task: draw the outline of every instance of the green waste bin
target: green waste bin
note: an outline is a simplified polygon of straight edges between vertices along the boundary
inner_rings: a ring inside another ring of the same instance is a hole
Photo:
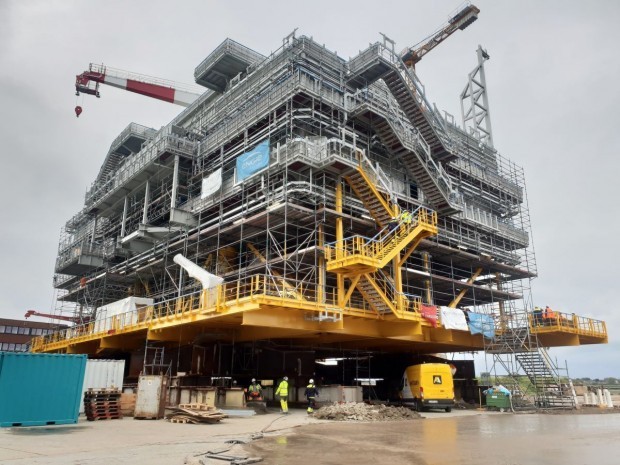
[[[510,396],[504,393],[500,392],[495,392],[491,393],[486,393],[486,404],[488,408],[494,408],[502,410],[510,408]]]

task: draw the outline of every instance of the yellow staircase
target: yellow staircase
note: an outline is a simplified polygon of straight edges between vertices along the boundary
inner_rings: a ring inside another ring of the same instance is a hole
[[[356,153],[358,164],[354,172],[344,176],[344,178],[375,220],[382,228],[386,226],[392,218],[399,214],[399,207],[391,202],[390,195],[389,180],[378,165],[374,166],[361,150]]]
[[[380,270],[374,273],[366,273],[362,275],[357,283],[356,287],[373,310],[380,316],[384,317],[392,315],[402,319],[420,319],[418,313],[421,302],[421,298],[417,296],[411,296],[396,292],[394,284],[391,278]]]
[[[355,274],[373,272],[386,266],[394,258],[408,246],[415,247],[424,238],[437,234],[437,214],[420,206],[412,215],[412,221],[408,223],[399,223],[397,227],[390,231],[387,227],[372,238],[357,235],[329,244],[325,246],[326,267],[327,271],[338,273]]]
[[[340,305],[345,305],[353,289],[357,290],[374,313],[381,318],[396,317],[400,319],[419,320],[420,316],[418,311],[421,298],[416,296],[408,296],[403,293],[401,279],[394,279],[381,271],[392,262],[392,272],[399,274],[401,266],[424,238],[437,234],[437,213],[423,207],[417,208],[406,221],[394,222],[393,218],[402,217],[397,201],[390,195],[389,182],[379,165],[374,166],[362,151],[358,151],[356,169],[343,177],[382,230],[371,238],[358,235],[346,238],[338,237],[337,241],[324,245],[324,253],[326,270],[339,275]],[[352,288],[344,290],[344,278],[350,279]]]
[[[386,196],[375,187],[361,166],[352,174],[344,177],[356,195],[362,202],[377,224],[383,227],[387,226],[392,217],[396,216],[399,212],[390,203]]]

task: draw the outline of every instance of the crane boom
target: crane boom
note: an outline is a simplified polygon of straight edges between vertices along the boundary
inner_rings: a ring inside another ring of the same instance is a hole
[[[88,317],[68,316],[43,313],[33,310],[28,310],[25,315],[26,319],[32,316],[38,316],[46,318],[55,319],[72,322],[77,324],[86,323],[90,320]]]
[[[414,67],[422,58],[425,55],[446,39],[452,34],[458,30],[463,30],[476,20],[480,10],[474,5],[468,3],[449,19],[447,23],[420,45],[408,48],[402,51],[400,56],[404,63],[409,67]]]
[[[105,66],[91,63],[88,70],[76,76],[76,95],[83,93],[100,97],[99,84],[104,84],[186,107],[195,101],[202,93],[200,88],[151,77]]]

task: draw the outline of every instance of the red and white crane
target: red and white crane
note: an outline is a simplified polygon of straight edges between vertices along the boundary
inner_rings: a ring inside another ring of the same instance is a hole
[[[76,323],[76,324],[87,323],[90,319],[89,317],[71,316],[58,315],[43,313],[33,310],[28,310],[25,315],[26,320],[27,319],[32,316],[37,316],[46,318],[66,321]]]
[[[203,89],[197,86],[188,85],[118,69],[91,63],[88,70],[76,76],[75,87],[77,96],[83,93],[100,97],[99,85],[104,84],[186,107],[193,103],[203,93]],[[81,106],[76,106],[75,111],[78,118],[82,110]]]

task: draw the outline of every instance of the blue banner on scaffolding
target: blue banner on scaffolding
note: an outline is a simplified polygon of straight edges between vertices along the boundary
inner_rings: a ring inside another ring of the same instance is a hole
[[[269,138],[257,145],[254,149],[239,156],[236,161],[236,178],[237,182],[241,182],[269,165],[270,148],[269,143]]]
[[[495,326],[494,321],[492,317],[488,315],[475,313],[473,312],[468,312],[469,322],[469,326],[471,334],[477,334],[482,333],[484,337],[489,338],[495,338]]]

